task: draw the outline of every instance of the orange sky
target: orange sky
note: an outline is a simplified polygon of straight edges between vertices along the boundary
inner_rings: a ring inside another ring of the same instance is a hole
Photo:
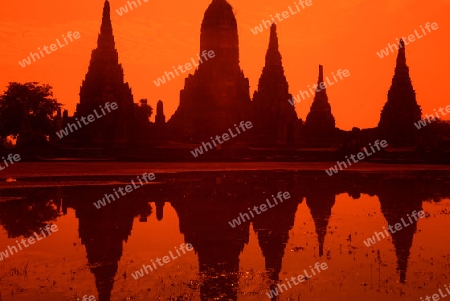
[[[419,104],[425,114],[450,104],[450,93],[447,87],[449,60],[448,56],[450,43],[447,39],[450,35],[450,0],[434,0],[429,2],[414,0],[394,1],[390,0],[366,1],[359,0],[327,1],[312,0],[313,5],[278,23],[278,33],[285,72],[290,88],[290,93],[295,95],[317,81],[318,64],[324,65],[325,76],[340,69],[348,69],[351,75],[329,88],[327,92],[338,127],[344,129],[373,127],[377,125],[382,107],[386,100],[394,70],[396,53],[381,59],[375,54],[399,37],[413,34],[428,22],[437,22],[440,28],[406,46],[407,61]],[[0,36],[2,43],[0,50],[0,84],[2,92],[10,81],[37,81],[54,86],[55,96],[72,114],[79,99],[79,88],[88,68],[91,52],[95,48],[101,20],[103,1],[82,0],[74,2],[55,0],[27,1],[7,1],[2,3],[2,19],[0,23]],[[115,10],[126,4],[127,0],[110,0],[113,28],[120,61],[124,69],[125,78],[132,88],[135,102],[145,97],[155,109],[158,98],[164,100],[166,120],[173,114],[179,104],[179,92],[183,87],[187,73],[158,88],[152,81],[179,64],[184,64],[195,58],[199,50],[200,27],[204,12],[212,0],[177,1],[175,5],[172,1],[151,0],[120,17]],[[239,29],[241,67],[250,81],[250,93],[252,97],[261,73],[268,44],[269,29],[255,36],[249,29],[260,24],[262,19],[295,7],[296,0],[251,0],[243,1],[229,0],[234,7]],[[69,31],[79,31],[81,38],[23,68],[17,63],[39,48],[51,44]],[[311,97],[296,106],[299,117],[305,119],[312,101]]]

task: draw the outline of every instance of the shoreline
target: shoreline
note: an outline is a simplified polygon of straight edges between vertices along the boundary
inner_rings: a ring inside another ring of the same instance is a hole
[[[91,163],[65,162],[57,164],[40,162],[36,163],[21,162],[0,173],[0,190],[7,190],[77,186],[112,186],[128,183],[130,178],[149,170],[162,176],[155,182],[151,182],[145,185],[157,185],[181,177],[189,177],[193,179],[207,175],[215,176],[222,176],[228,174],[282,174],[287,173],[296,176],[317,176],[323,178],[331,178],[323,171],[329,166],[329,162],[302,163],[282,162],[254,162],[236,163],[222,162],[184,163],[100,162]],[[416,165],[394,164],[378,164],[362,162],[335,175],[336,178],[343,178],[354,175],[365,176],[393,174],[397,177],[417,177],[438,176],[450,177],[450,165]]]

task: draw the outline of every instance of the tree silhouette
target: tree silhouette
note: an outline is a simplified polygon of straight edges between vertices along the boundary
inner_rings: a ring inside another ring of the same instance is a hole
[[[12,135],[15,139],[19,134],[24,123],[28,122],[31,129],[36,133],[44,135],[48,135],[54,132],[53,120],[56,112],[62,105],[53,98],[52,86],[48,85],[41,85],[37,82],[30,82],[24,83],[10,82],[9,85],[3,95],[0,95],[0,136],[5,137]]]
[[[153,108],[147,104],[147,99],[141,99],[140,101],[140,105],[135,104],[135,112],[137,120],[139,124],[144,125],[148,124],[150,118],[153,113]]]

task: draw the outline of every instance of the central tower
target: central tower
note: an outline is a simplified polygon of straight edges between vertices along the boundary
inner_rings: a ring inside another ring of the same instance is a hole
[[[205,68],[210,69],[221,68],[221,75],[234,75],[240,71],[239,64],[239,44],[237,24],[232,7],[226,0],[213,0],[213,1],[205,12],[203,21],[201,26],[200,47],[200,52],[212,50],[215,52],[216,56],[210,63],[204,65]]]
[[[244,75],[239,65],[239,44],[237,24],[232,7],[226,0],[213,0],[207,9],[201,26],[200,53],[214,51],[214,57],[200,64],[197,70],[185,80],[185,87],[180,93],[180,105],[169,122],[169,126],[173,129],[178,138],[189,141],[202,141],[210,137],[222,134],[235,124],[241,121],[250,121],[250,109],[251,101],[249,91],[249,81]]]

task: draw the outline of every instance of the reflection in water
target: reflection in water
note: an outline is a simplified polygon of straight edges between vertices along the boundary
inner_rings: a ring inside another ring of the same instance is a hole
[[[37,193],[9,202],[0,202],[0,224],[7,232],[9,238],[15,238],[20,236],[27,237],[31,236],[34,232],[38,232],[48,224],[55,221],[57,217],[61,215],[61,194],[59,189],[55,190],[51,189],[42,189]],[[13,198],[19,196],[19,191],[13,191],[8,194]]]
[[[421,187],[415,185],[410,181],[402,179],[393,179],[383,185],[378,192],[378,197],[380,201],[382,212],[388,222],[388,225],[394,226],[397,223],[402,224],[401,219],[405,220],[408,226],[401,229],[401,230],[391,234],[397,257],[397,269],[400,274],[400,282],[405,284],[407,266],[414,235],[417,229],[417,222],[412,223],[408,222],[407,216],[415,210],[418,211],[422,210],[422,202],[424,195],[422,195]]]
[[[333,182],[329,179],[326,179],[322,181],[311,181],[307,187],[305,192],[306,198],[306,203],[310,211],[315,225],[315,229],[318,237],[319,251],[319,256],[322,257],[323,255],[323,251],[324,243],[330,217],[331,217],[332,209],[335,203],[335,197],[336,193],[334,189],[332,189]]]
[[[146,222],[153,210],[148,202],[155,202],[157,220],[162,220],[165,202],[170,203],[178,215],[180,233],[184,235],[185,242],[192,244],[198,257],[200,280],[200,300],[239,300],[240,256],[249,241],[251,223],[256,234],[258,244],[265,262],[267,284],[262,294],[281,281],[280,274],[290,232],[294,225],[297,209],[304,197],[311,214],[317,236],[318,254],[322,258],[329,221],[337,195],[346,192],[356,200],[362,194],[376,195],[379,199],[382,212],[389,225],[393,225],[412,212],[422,210],[422,201],[450,196],[449,176],[440,174],[439,181],[424,174],[419,182],[415,174],[386,175],[382,174],[345,174],[332,177],[284,172],[236,172],[216,173],[182,175],[190,181],[180,181],[176,175],[166,175],[165,182],[157,185],[148,185],[99,210],[91,204],[101,197],[107,187],[98,186],[12,190],[5,193],[12,197],[24,197],[18,200],[0,203],[0,223],[10,237],[27,236],[46,224],[54,221],[71,207],[76,211],[79,236],[86,250],[90,271],[95,277],[99,301],[110,300],[115,278],[123,251],[123,244],[130,236],[134,220],[138,217],[140,222]],[[417,222],[391,235],[394,244],[400,283],[405,283],[410,251],[417,228]],[[251,221],[232,228],[228,222],[249,208],[260,205],[272,194],[280,191],[289,191],[290,199],[256,216]]]
[[[122,197],[120,201],[114,202],[100,209],[93,208],[92,202],[80,202],[75,189],[72,194],[71,192],[62,206],[67,207],[72,207],[76,212],[76,216],[79,221],[79,235],[82,244],[86,246],[87,257],[90,268],[95,277],[98,294],[98,300],[103,301],[110,300],[114,282],[114,278],[118,269],[118,263],[122,255],[123,246],[123,242],[126,242],[131,232],[134,218],[140,215],[143,218],[147,218],[151,213],[151,208],[148,203],[149,199],[135,191]],[[90,187],[85,190],[83,194],[89,195],[89,199],[95,200],[100,199],[105,190],[97,187]]]

